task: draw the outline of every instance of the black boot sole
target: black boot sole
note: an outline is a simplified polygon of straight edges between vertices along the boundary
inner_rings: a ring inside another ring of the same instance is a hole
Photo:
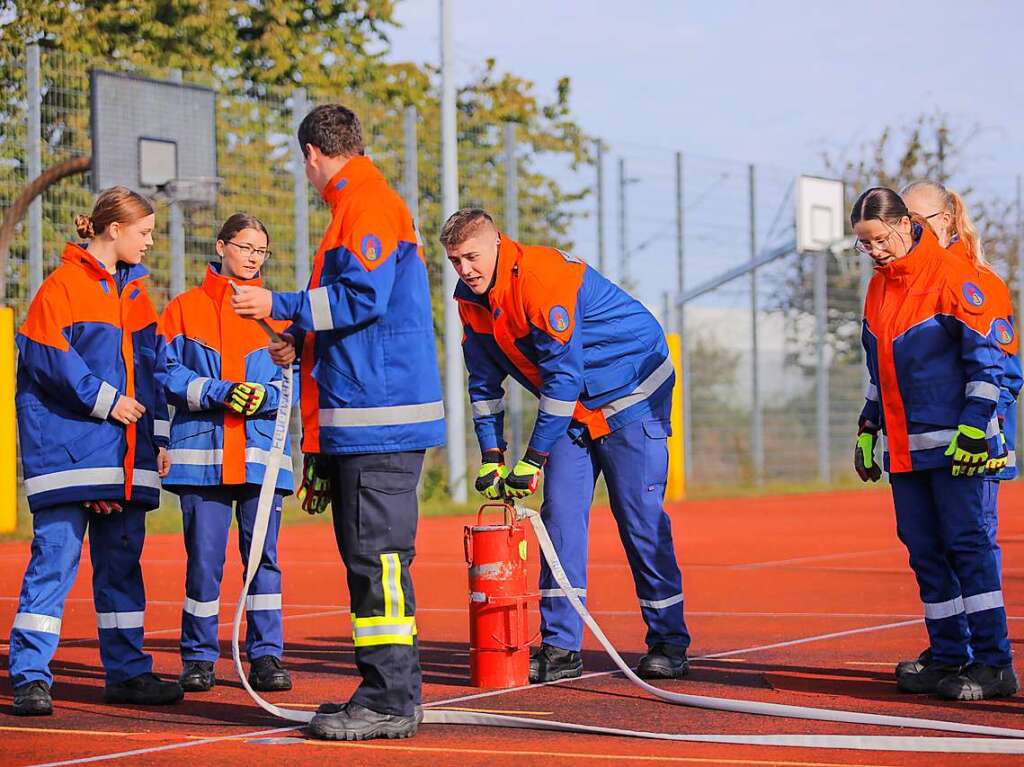
[[[567,667],[556,669],[548,669],[542,675],[539,671],[536,675],[531,671],[529,677],[530,684],[534,684],[558,681],[564,679],[571,679],[581,677],[583,672],[582,664],[577,666]]]
[[[39,716],[50,716],[53,712],[52,704],[47,706],[37,705],[28,706],[22,705],[12,705],[11,713],[16,716],[28,717]]]
[[[312,721],[307,729],[314,738],[329,740],[354,741],[360,741],[374,739],[404,739],[412,737],[417,733],[417,727],[414,721],[411,725],[407,722],[385,722],[369,726],[364,730],[356,730],[339,727],[333,727],[329,721]]]
[[[687,665],[679,669],[673,669],[670,667],[661,666],[647,667],[642,669],[638,667],[636,670],[636,675],[643,679],[659,679],[663,680],[674,679],[680,679],[686,677],[689,672],[689,666]]]
[[[284,681],[266,684],[261,682],[250,676],[248,680],[250,685],[255,691],[264,692],[273,692],[288,691],[292,689],[292,684],[291,679]]]
[[[131,690],[110,690],[109,688],[104,690],[103,698],[105,703],[124,704],[146,706],[171,705],[182,700],[183,696],[182,690],[154,697],[147,696]]]
[[[216,685],[216,680],[211,681],[208,685],[198,681],[185,682],[179,679],[179,682],[184,692],[206,692],[212,690]]]

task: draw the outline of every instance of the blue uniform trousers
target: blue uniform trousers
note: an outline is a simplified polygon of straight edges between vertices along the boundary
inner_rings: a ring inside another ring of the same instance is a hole
[[[917,579],[933,656],[940,662],[952,665],[966,664],[973,659],[990,666],[1001,667],[1011,663],[1006,617],[996,557],[983,521],[983,507],[986,481],[978,477],[952,477],[949,467],[891,475],[899,538],[909,550],[911,566]]]
[[[255,483],[230,486],[184,488],[180,494],[187,559],[186,580],[186,599],[183,609],[180,648],[183,661],[215,661],[219,658],[218,627],[220,608],[220,589],[232,516],[238,518],[239,544],[243,568],[247,563],[260,488]],[[283,496],[278,492],[274,497],[262,559],[246,600],[246,653],[250,661],[269,655],[281,657],[283,653],[281,614],[281,575],[277,560],[277,543]]]
[[[663,507],[668,465],[667,437],[669,433],[670,398],[664,398],[652,415],[627,425],[594,442],[574,428],[553,445],[545,470],[544,501],[540,513],[572,586],[585,604],[586,598],[589,513],[597,477],[603,472],[609,492],[611,508],[628,560],[644,620],[648,627],[646,641],[649,647],[660,643],[686,648],[691,642],[684,620],[682,578],[674,553],[670,520]],[[554,580],[543,558],[540,573],[541,605],[541,630],[543,642],[563,649],[580,650],[584,625]]]
[[[998,496],[1000,484],[1000,480],[994,477],[986,477],[983,482],[983,523],[996,559],[1000,583],[1002,579],[1002,553],[997,541],[998,523]]]
[[[92,513],[79,502],[39,509],[33,515],[34,534],[30,561],[24,577],[18,608],[10,635],[10,677],[15,687],[39,680],[51,686],[52,676],[49,665],[57,648],[65,600],[76,578],[84,537],[88,529],[93,572],[93,596],[97,617],[100,654],[108,686],[152,671],[152,657],[142,651],[145,596],[140,560],[145,536],[145,511],[128,503],[122,512],[105,515]]]

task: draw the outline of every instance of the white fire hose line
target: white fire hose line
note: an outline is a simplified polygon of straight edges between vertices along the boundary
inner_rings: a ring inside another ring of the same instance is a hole
[[[637,687],[663,701],[697,708],[739,713],[875,726],[913,728],[990,737],[982,738],[911,736],[804,735],[800,734],[752,735],[659,733],[593,726],[522,717],[424,708],[424,723],[517,728],[691,742],[882,751],[1024,754],[1024,730],[906,717],[884,715],[674,693],[654,687],[638,677],[623,660],[572,589],[539,514],[529,509],[517,506],[517,514],[531,523],[554,578],[580,616],[624,675]],[[272,445],[264,472],[243,586],[236,609],[232,627],[232,653],[236,670],[244,688],[257,704],[272,715],[292,722],[307,723],[313,718],[315,712],[281,708],[263,699],[250,685],[241,663],[239,644],[240,625],[249,588],[261,561],[281,462],[288,434],[293,385],[292,369],[288,366],[284,371]]]

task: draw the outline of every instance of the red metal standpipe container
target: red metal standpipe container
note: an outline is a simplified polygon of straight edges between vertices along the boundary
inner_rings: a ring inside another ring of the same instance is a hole
[[[513,506],[501,503],[490,503],[479,508],[476,525],[464,527],[464,544],[469,580],[470,654],[471,684],[480,688],[499,689],[526,685],[528,681],[530,636],[528,614],[529,603],[539,601],[539,594],[527,592],[527,542],[523,525],[518,521]],[[483,525],[483,515],[489,507],[503,510],[503,524]]]

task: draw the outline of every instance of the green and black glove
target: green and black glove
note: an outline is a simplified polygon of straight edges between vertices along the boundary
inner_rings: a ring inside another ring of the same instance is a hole
[[[329,475],[328,462],[320,454],[305,454],[303,467],[302,480],[296,495],[304,511],[309,514],[318,514],[324,512],[331,501],[331,486]]]
[[[1003,418],[999,418],[1000,433],[999,437],[1000,451],[998,455],[990,457],[986,464],[986,474],[991,475],[996,475],[1008,465],[1009,459],[1009,453],[1007,447],[1007,443],[1003,429]]]
[[[536,492],[540,483],[543,468],[548,456],[544,453],[529,448],[524,457],[515,466],[504,481],[506,495],[511,498],[518,499],[526,498]]]
[[[984,473],[989,456],[987,444],[984,431],[975,427],[961,424],[944,455],[953,457],[952,476],[972,476]]]
[[[227,408],[239,414],[247,417],[255,414],[266,399],[266,389],[262,384],[245,382],[232,385],[228,392],[227,397],[224,403]]]
[[[499,449],[490,449],[483,452],[481,465],[474,485],[476,490],[489,500],[497,500],[505,497],[505,480],[510,472],[504,463],[504,453]]]
[[[874,457],[874,453],[878,432],[877,428],[862,425],[857,436],[854,455],[854,467],[862,482],[877,482],[881,477],[882,472]]]

